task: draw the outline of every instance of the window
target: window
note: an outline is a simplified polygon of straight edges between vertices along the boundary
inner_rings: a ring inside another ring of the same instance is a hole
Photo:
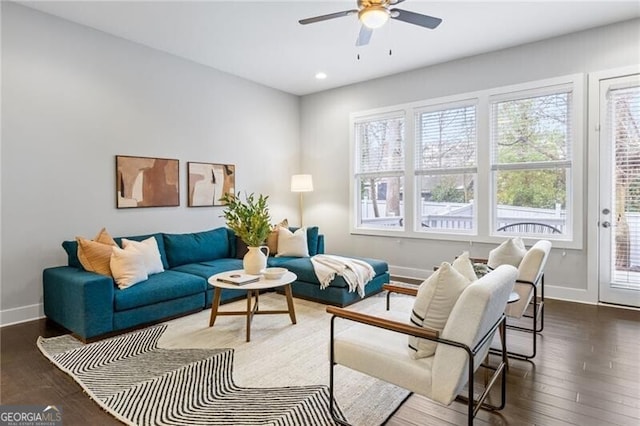
[[[476,162],[476,108],[474,104],[456,107],[423,111],[416,114],[416,139],[415,170],[417,195],[416,229],[426,232],[444,230],[451,232],[475,233],[476,225],[474,205],[477,171]]]
[[[357,122],[355,126],[356,140],[356,173],[355,173],[357,193],[358,226],[365,228],[399,229],[403,228],[404,209],[403,202],[405,164],[404,131],[405,121],[403,115],[393,116],[383,117]]]
[[[352,136],[352,233],[495,243],[509,235],[556,240],[562,248],[581,248],[583,211],[583,159],[584,76],[579,74],[433,99],[351,114]]]
[[[511,234],[566,234],[569,228],[567,210],[570,206],[569,191],[571,178],[572,114],[572,96],[571,87],[561,87],[539,94],[530,94],[523,97],[491,101],[491,163],[493,190],[492,194],[493,232]]]

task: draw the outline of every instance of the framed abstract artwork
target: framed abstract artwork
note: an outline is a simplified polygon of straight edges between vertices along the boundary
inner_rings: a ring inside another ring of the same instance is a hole
[[[179,160],[171,159],[125,156],[116,155],[116,204],[118,208],[160,207],[179,206],[180,202],[179,193]]]
[[[235,194],[235,166],[227,164],[217,164],[194,162],[188,162],[187,166],[188,182],[188,207],[221,206],[225,204],[219,199],[226,193]]]

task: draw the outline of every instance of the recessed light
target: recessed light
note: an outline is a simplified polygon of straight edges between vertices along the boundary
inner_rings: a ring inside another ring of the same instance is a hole
[[[327,78],[327,74],[323,72],[318,72],[315,76],[316,79],[322,80]]]

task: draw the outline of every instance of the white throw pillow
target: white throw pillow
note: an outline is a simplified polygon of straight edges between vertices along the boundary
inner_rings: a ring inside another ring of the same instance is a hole
[[[110,262],[110,267],[115,281],[119,288],[123,289],[148,279],[148,275],[146,271],[145,258],[144,254],[131,245],[128,249],[123,249],[113,246]]]
[[[470,282],[467,278],[453,268],[451,264],[443,262],[438,269],[426,280],[419,287],[410,319],[411,323],[417,326],[432,329],[441,332],[445,326],[451,311],[461,294]],[[409,352],[414,359],[432,356],[435,352],[437,343],[430,340],[409,336]]]
[[[476,281],[478,278],[474,269],[473,263],[471,262],[468,251],[464,251],[461,255],[456,258],[452,264],[453,268],[464,276],[471,282]]]
[[[160,253],[155,237],[151,237],[142,241],[135,241],[122,238],[122,243],[125,250],[129,247],[133,246],[144,255],[144,259],[147,273],[149,275],[159,273],[164,271]]]
[[[309,255],[307,241],[307,232],[305,227],[300,228],[293,233],[288,229],[281,226],[278,230],[278,244],[277,242],[278,251],[276,257],[290,256],[288,257],[308,257]]]
[[[517,268],[525,255],[527,250],[524,245],[523,240],[519,237],[515,237],[505,241],[498,247],[490,251],[487,264],[490,268],[494,269],[501,265],[506,264],[512,265]]]

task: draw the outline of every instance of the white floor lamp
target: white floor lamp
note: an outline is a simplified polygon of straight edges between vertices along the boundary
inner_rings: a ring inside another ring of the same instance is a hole
[[[292,175],[291,180],[291,191],[300,193],[299,203],[300,225],[302,228],[303,224],[303,192],[313,192],[313,182],[312,175],[308,174],[298,174],[296,175]]]

